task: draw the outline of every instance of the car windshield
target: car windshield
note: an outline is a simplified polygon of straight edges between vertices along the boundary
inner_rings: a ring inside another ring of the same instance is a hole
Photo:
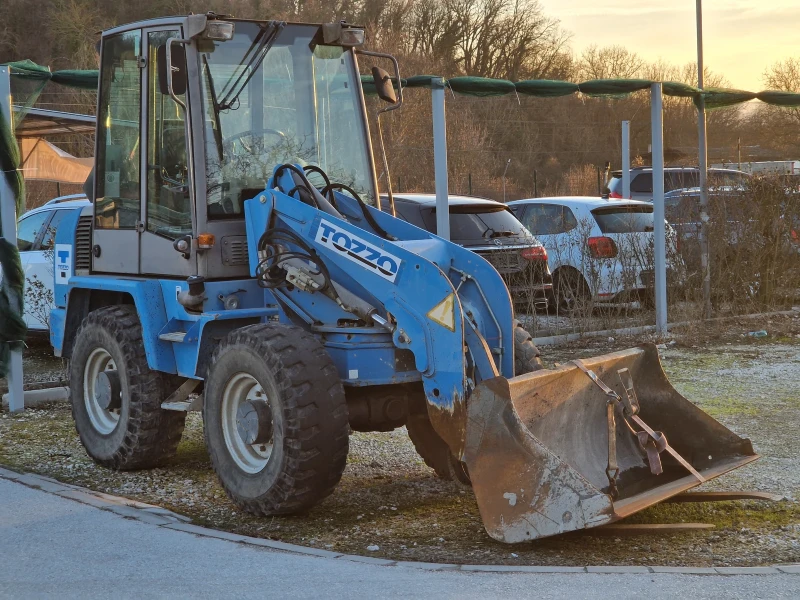
[[[506,207],[488,205],[478,206],[450,205],[450,234],[452,241],[464,243],[500,239],[506,237],[531,236],[528,231]],[[428,230],[436,231],[436,208],[422,208],[422,215]]]
[[[653,205],[629,205],[625,206],[606,207],[595,209],[592,213],[600,228],[603,234],[649,232],[654,230]]]
[[[233,40],[212,43],[199,57],[204,104],[208,214],[211,219],[242,215],[243,201],[263,190],[275,166],[288,162],[303,165],[316,165],[326,172],[330,180],[348,185],[367,202],[374,203],[374,187],[360,99],[360,84],[350,52],[341,47],[312,44],[319,28],[312,26],[288,25],[280,31],[271,23],[237,22]]]

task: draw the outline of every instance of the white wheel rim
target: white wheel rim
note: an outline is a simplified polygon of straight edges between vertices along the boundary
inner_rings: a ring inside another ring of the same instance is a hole
[[[85,407],[91,423],[94,429],[103,435],[108,435],[116,429],[120,418],[120,409],[107,410],[100,405],[96,396],[96,383],[99,373],[106,371],[117,371],[115,363],[109,352],[102,348],[96,348],[88,357],[84,371],[83,384]]]
[[[252,401],[270,402],[262,387],[254,377],[246,373],[236,373],[227,383],[223,392],[221,412],[222,430],[227,450],[237,466],[247,473],[254,474],[263,470],[266,466],[272,453],[274,438],[268,443],[248,444],[241,436],[237,427],[237,413],[241,404]]]

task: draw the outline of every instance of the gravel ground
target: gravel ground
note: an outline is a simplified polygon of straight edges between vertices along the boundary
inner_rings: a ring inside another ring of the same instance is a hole
[[[167,468],[121,474],[97,467],[86,457],[74,430],[68,407],[63,405],[0,418],[0,463],[22,470],[34,471],[102,491],[166,506],[208,526],[344,552],[397,559],[441,562],[549,565],[623,564],[632,565],[746,566],[800,561],[800,452],[793,438],[800,427],[800,396],[797,392],[800,365],[800,318],[770,321],[771,337],[759,340],[741,337],[753,323],[734,324],[717,341],[693,344],[691,339],[665,344],[661,350],[664,366],[676,388],[732,430],[751,438],[764,459],[707,484],[704,489],[753,489],[782,493],[787,499],[778,503],[752,502],[657,505],[628,519],[632,523],[712,522],[717,528],[708,532],[614,538],[596,529],[509,547],[492,541],[483,530],[472,492],[456,484],[438,480],[417,456],[403,428],[390,433],[353,434],[347,469],[335,493],[304,516],[257,518],[239,513],[215,481],[203,443],[200,415],[191,414],[178,454]],[[587,340],[578,345],[544,349],[550,363],[630,346],[629,340]],[[56,372],[60,364],[49,363]]]

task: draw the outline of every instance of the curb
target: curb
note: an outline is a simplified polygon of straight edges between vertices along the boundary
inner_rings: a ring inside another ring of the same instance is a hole
[[[388,566],[433,571],[458,571],[465,572],[561,574],[575,573],[608,574],[667,574],[728,576],[745,575],[800,575],[800,564],[780,565],[753,567],[680,567],[658,566],[535,566],[446,564],[404,561],[346,554],[266,539],[252,537],[193,525],[189,518],[164,508],[63,483],[49,477],[28,473],[19,473],[0,466],[0,480],[8,480],[70,500],[81,503],[131,519],[185,533],[284,552],[382,566]]]
[[[538,337],[533,337],[532,342],[538,346],[556,346],[588,338],[615,336],[620,337],[641,335],[647,333],[653,333],[657,329],[655,325],[644,325],[612,329],[560,334]],[[705,323],[736,319],[754,319],[773,316],[796,316],[800,310],[792,308],[792,310],[778,311],[737,316],[729,316],[717,317],[706,320]],[[667,324],[667,329],[686,327],[696,323],[684,321]]]
[[[23,398],[24,408],[38,408],[56,402],[64,402],[69,401],[70,395],[70,387],[57,386],[55,387],[32,390],[27,390],[23,392]],[[10,396],[9,392],[2,395],[2,405],[4,410],[9,411]]]

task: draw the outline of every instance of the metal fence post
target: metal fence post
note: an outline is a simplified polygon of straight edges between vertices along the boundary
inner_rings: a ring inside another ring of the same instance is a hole
[[[435,186],[436,198],[436,213],[437,235],[445,239],[450,240],[450,229],[448,195],[448,179],[445,104],[445,87],[446,83],[444,78],[431,78],[432,111],[434,152]]]
[[[701,92],[698,101],[698,156],[700,199],[700,233],[699,237],[701,260],[703,307],[703,314],[706,319],[711,318],[712,313],[711,298],[710,253],[708,229],[709,218],[708,213],[708,192],[707,169],[708,152],[707,147],[707,130],[705,104],[705,99]],[[702,0],[696,0],[698,89],[704,90],[703,28],[702,23]]]
[[[12,190],[4,176],[0,174],[0,209],[1,225],[0,236],[16,246],[17,240],[17,220],[15,199]],[[11,351],[8,375],[9,401],[9,408],[11,412],[18,412],[24,410],[23,379],[22,351]],[[11,102],[10,79],[10,68],[5,66],[0,66],[0,110],[8,123],[13,127],[13,116]],[[10,288],[5,288],[12,303],[16,301],[22,306],[22,299],[17,297]]]
[[[630,169],[630,121],[622,121],[622,155],[621,159],[622,181],[622,195],[624,199],[630,199],[631,197],[630,182],[631,184]]]
[[[651,88],[651,121],[652,155],[653,201],[654,209],[654,238],[655,270],[654,274],[656,315],[656,330],[659,335],[666,335],[667,331],[666,267],[666,230],[664,196],[664,164],[663,141],[662,83],[652,83]]]

